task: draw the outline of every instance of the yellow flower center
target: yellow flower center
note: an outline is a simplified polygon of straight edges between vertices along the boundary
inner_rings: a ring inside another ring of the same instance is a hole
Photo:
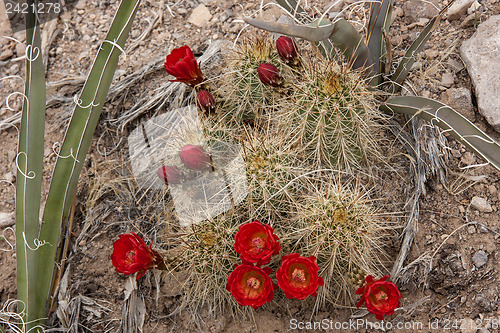
[[[259,288],[261,283],[258,279],[254,277],[250,277],[247,281],[247,286],[253,289],[257,289]]]
[[[296,281],[303,282],[306,280],[305,275],[305,274],[304,270],[299,268],[295,268],[292,273],[292,278]]]

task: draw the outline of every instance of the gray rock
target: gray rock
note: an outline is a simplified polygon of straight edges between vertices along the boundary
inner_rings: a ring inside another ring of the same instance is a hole
[[[451,86],[454,84],[454,75],[451,73],[447,72],[443,74],[442,75],[442,79],[441,84],[446,87],[450,87]]]
[[[404,12],[402,8],[398,6],[393,9],[391,16],[391,24],[397,19],[395,18],[402,17],[404,14]]]
[[[200,4],[195,8],[191,14],[188,19],[188,22],[196,26],[200,27],[204,27],[208,25],[208,23],[212,17],[212,15],[208,9],[204,4]]]
[[[492,184],[488,186],[488,190],[489,192],[492,196],[496,194],[497,193],[497,189],[496,189],[495,185]]]
[[[489,333],[491,332],[487,329],[483,327],[484,328],[480,328],[477,332],[478,333]]]
[[[75,6],[76,9],[80,10],[85,9],[87,5],[86,1],[82,0],[80,0]]]
[[[17,56],[17,57],[21,57],[26,55],[26,49],[25,45],[20,43],[16,43],[15,48]]]
[[[471,201],[471,204],[472,208],[479,210],[481,212],[485,212],[489,213],[492,212],[492,208],[490,204],[483,198],[478,196],[474,196]]]
[[[476,33],[468,40],[463,43],[461,49],[461,54],[473,83],[475,90],[479,111],[486,119],[488,123],[494,127],[496,131],[500,131],[500,58],[499,54],[500,46],[500,15],[496,15],[491,17],[486,21],[478,26]]]
[[[483,312],[487,312],[491,311],[491,303],[487,296],[486,296],[482,294],[479,294],[475,296],[474,300],[475,306]]]
[[[11,172],[7,172],[4,176],[4,180],[9,181],[7,182],[13,183],[16,179],[15,175]]]
[[[438,8],[442,5],[440,0],[431,0],[427,1],[415,0],[408,0],[404,2],[403,9],[404,13],[407,19],[411,16],[414,22],[422,17],[431,18],[437,15],[439,12]]]
[[[475,121],[476,116],[475,115],[470,92],[468,88],[462,87],[458,88],[453,88],[446,90],[443,94],[442,98],[443,102],[451,107],[468,119],[471,122]]]
[[[468,8],[467,12],[469,15],[474,14],[481,11],[481,5],[477,0],[472,3],[472,5]]]
[[[448,67],[453,70],[454,73],[458,73],[459,72],[465,68],[464,64],[460,61],[458,61],[452,58],[449,58],[447,62]]]
[[[458,19],[465,15],[469,6],[475,1],[473,0],[458,0],[448,9],[447,14],[447,19],[450,21]]]
[[[468,15],[463,19],[462,20],[459,27],[462,29],[465,28],[470,27],[478,23],[476,14],[472,14]]]
[[[461,163],[468,166],[472,165],[476,163],[476,159],[474,154],[470,152],[466,151],[461,157],[460,159]]]
[[[0,61],[4,61],[8,59],[14,55],[13,51],[10,49],[6,49],[0,53]]]
[[[481,233],[488,233],[489,231],[486,226],[482,224],[478,224],[478,231]]]
[[[0,212],[0,228],[8,227],[14,225],[15,223],[15,215],[14,213]]]
[[[485,251],[481,250],[479,250],[474,254],[472,259],[474,264],[477,268],[479,268],[485,265],[488,259],[488,256]]]
[[[2,1],[0,4],[0,36],[10,36],[12,35],[12,31],[10,25],[9,19],[7,14],[6,9],[4,4],[8,2]],[[0,39],[4,40],[8,40],[7,39],[1,38]]]

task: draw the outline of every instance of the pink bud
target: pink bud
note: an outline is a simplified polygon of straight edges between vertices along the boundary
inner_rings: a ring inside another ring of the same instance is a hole
[[[163,166],[158,169],[157,174],[159,178],[165,182],[165,184],[179,184],[183,182],[184,178],[182,172],[178,167],[174,166]]]
[[[290,38],[286,36],[282,36],[277,39],[276,43],[276,47],[279,54],[282,59],[289,64],[296,63],[297,59],[297,47],[294,41]]]
[[[276,87],[281,85],[282,81],[278,70],[274,65],[267,63],[263,63],[259,65],[258,70],[257,69],[259,78],[263,84],[272,86]]]
[[[181,149],[180,158],[181,160],[188,169],[199,171],[203,171],[211,168],[211,160],[209,155],[201,146],[197,145],[186,145]]]
[[[215,108],[215,100],[214,98],[208,91],[204,90],[200,90],[197,95],[197,100],[198,106],[202,109],[207,112],[212,112]]]

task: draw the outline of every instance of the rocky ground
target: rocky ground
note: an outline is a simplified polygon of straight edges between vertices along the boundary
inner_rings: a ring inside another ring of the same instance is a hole
[[[109,259],[116,235],[131,229],[135,216],[101,214],[105,207],[121,212],[120,195],[94,195],[109,180],[108,169],[120,165],[125,154],[119,138],[135,128],[133,122],[120,133],[115,120],[167,78],[162,68],[163,59],[171,49],[188,44],[198,56],[216,39],[235,40],[239,34],[252,34],[256,31],[242,22],[242,16],[251,15],[268,20],[277,20],[282,11],[267,1],[242,2],[206,0],[200,1],[184,0],[176,1],[143,1],[139,10],[115,79],[115,84],[143,66],[150,64],[153,70],[129,89],[116,96],[106,105],[82,174],[67,272],[59,299],[68,301],[70,305],[51,320],[55,327],[71,328],[72,332],[97,332],[134,331],[135,323],[121,323],[123,305],[132,306],[130,295],[139,295],[137,305],[143,298],[145,309],[143,332],[286,332],[310,321],[322,321],[327,326],[316,331],[381,332],[381,326],[369,327],[376,319],[351,307],[328,307],[312,316],[310,303],[283,300],[255,311],[252,318],[242,319],[220,314],[213,318],[206,313],[173,312],[183,299],[175,285],[163,279],[158,287],[152,274],[139,281],[138,293],[129,293],[135,287],[127,284],[127,278],[115,272]],[[406,277],[399,285],[402,292],[402,308],[388,319],[387,332],[500,332],[500,259],[497,249],[500,243],[500,173],[449,137],[448,179],[442,183],[436,176],[427,181],[425,194],[420,201],[419,228],[408,258]],[[415,64],[407,88],[411,93],[440,100],[452,106],[496,140],[500,142],[499,113],[500,80],[498,56],[488,52],[489,46],[496,45],[498,53],[500,3],[496,0],[469,1],[459,0],[439,26]],[[72,107],[72,96],[78,92],[119,1],[80,0],[73,9],[45,25],[47,37],[44,49],[47,65],[48,98],[44,184],[45,196],[57,150],[52,145],[61,141]],[[23,90],[24,63],[24,47],[10,38],[0,37],[0,179],[0,305],[16,298],[16,269],[12,230],[15,199],[17,129],[7,125],[21,109],[22,99],[13,93]],[[396,0],[390,36],[394,59],[399,59],[424,26],[448,2],[444,1]],[[327,18],[333,18],[341,11],[361,29],[368,5],[347,0],[325,1],[307,1],[307,11],[316,17],[327,11]],[[24,33],[11,30],[0,2],[0,36],[12,37],[21,42],[25,41]],[[407,186],[403,178],[387,180],[386,188]],[[475,68],[476,56],[491,57],[483,67]],[[482,29],[487,38],[463,44]],[[395,165],[403,171],[406,165],[395,153]],[[406,198],[391,197],[401,208]],[[99,198],[99,203],[91,202],[92,194]],[[395,239],[395,253],[400,246]]]

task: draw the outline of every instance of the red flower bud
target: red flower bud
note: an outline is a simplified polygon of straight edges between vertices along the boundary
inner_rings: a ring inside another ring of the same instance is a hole
[[[165,69],[167,73],[176,77],[176,80],[169,80],[172,82],[183,82],[193,87],[203,81],[203,75],[199,65],[193,54],[191,49],[187,46],[182,46],[182,47],[175,49],[166,57],[166,61],[164,64]]]
[[[234,247],[235,251],[240,254],[242,260],[251,263],[257,263],[257,265],[264,265],[269,263],[271,256],[279,253],[280,249],[280,244],[277,236],[273,234],[273,228],[266,224],[261,224],[258,220],[241,225],[238,232],[236,233]]]
[[[179,184],[183,182],[184,178],[182,172],[178,167],[174,166],[163,166],[158,169],[157,174],[159,178],[163,180],[166,184]]]
[[[284,291],[286,298],[295,298],[301,301],[311,295],[315,297],[318,296],[316,292],[319,286],[325,285],[323,278],[318,276],[319,267],[316,262],[316,258],[312,256],[308,258],[302,257],[297,253],[291,253],[290,255],[282,257],[282,264],[276,273],[276,277],[278,281],[278,286]]]
[[[258,70],[257,69],[259,78],[263,84],[272,86],[276,87],[281,85],[282,81],[281,77],[280,77],[278,69],[273,65],[268,63],[263,63],[259,65]]]
[[[197,95],[197,100],[198,106],[202,109],[207,112],[212,112],[215,108],[215,100],[214,98],[208,91],[204,90],[200,90]]]
[[[151,248],[152,244],[148,247],[143,240],[136,234],[132,232],[131,234],[123,234],[119,235],[119,239],[114,242],[113,246],[114,248],[111,257],[112,263],[117,272],[129,275],[138,272],[136,279],[140,278],[145,274],[148,269],[156,267],[157,268],[165,269],[165,265],[163,259],[160,254]]]
[[[394,310],[400,306],[399,300],[401,295],[396,285],[392,282],[386,280],[390,277],[387,275],[378,280],[374,280],[372,275],[368,275],[362,287],[358,288],[355,294],[362,295],[360,300],[357,304],[358,309],[365,301],[366,303],[367,310],[375,315],[378,320],[383,320],[385,315],[390,315],[394,314]]]
[[[255,309],[272,300],[274,296],[274,291],[276,287],[269,276],[272,271],[268,266],[263,269],[249,264],[242,264],[235,267],[234,272],[231,272],[228,278],[228,282],[226,288],[235,298],[238,304],[251,306]]]
[[[294,41],[290,38],[286,36],[281,36],[277,39],[276,44],[276,46],[278,53],[283,60],[284,61],[289,64],[296,63],[298,59],[297,48],[297,47]]]
[[[201,146],[195,145],[186,145],[181,149],[180,158],[181,160],[188,169],[198,171],[202,171],[206,170],[211,169],[211,161],[210,156]]]

